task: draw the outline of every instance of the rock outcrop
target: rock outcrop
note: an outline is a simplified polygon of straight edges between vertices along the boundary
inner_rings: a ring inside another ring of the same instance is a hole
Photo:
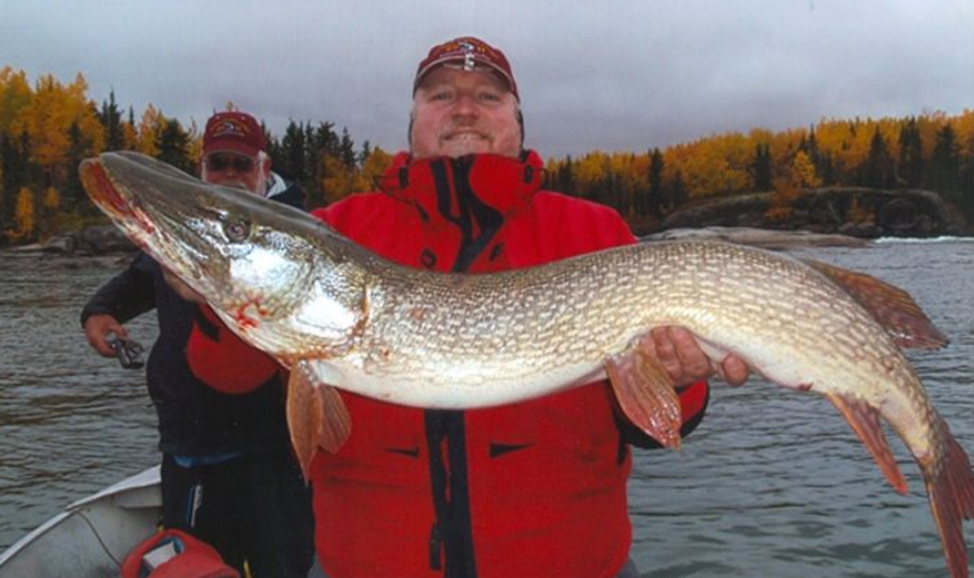
[[[808,247],[863,247],[872,243],[868,239],[840,234],[826,234],[803,231],[787,231],[760,229],[745,227],[718,227],[670,229],[662,232],[642,237],[642,241],[691,239],[700,240],[716,240],[777,250],[787,250]]]
[[[41,250],[47,253],[62,254],[95,255],[106,255],[120,253],[131,253],[138,249],[115,225],[102,225],[100,226],[90,226],[78,231],[56,236],[49,239],[41,246]]]

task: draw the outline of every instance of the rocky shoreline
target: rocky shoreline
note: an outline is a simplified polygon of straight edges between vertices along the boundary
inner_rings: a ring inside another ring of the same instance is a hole
[[[77,233],[55,237],[45,243],[0,249],[0,267],[15,266],[46,268],[119,267],[129,264],[137,248],[113,226],[90,227]],[[641,237],[642,241],[688,239],[715,240],[748,245],[776,250],[786,250],[807,247],[863,247],[872,244],[868,239],[846,235],[815,233],[804,231],[788,231],[741,227],[712,226],[700,228],[676,228]]]
[[[935,192],[909,189],[886,190],[852,187],[829,187],[802,191],[792,201],[789,209],[772,219],[775,196],[771,193],[756,193],[698,201],[682,207],[666,217],[658,226],[658,230],[645,231],[662,234],[674,229],[743,228],[788,232],[805,231],[822,234],[837,234],[868,239],[887,237],[927,238],[941,236],[961,236],[973,234],[972,224],[966,222],[961,211]]]
[[[56,236],[43,243],[18,246],[0,249],[0,267],[26,266],[40,269],[51,268],[76,268],[97,266],[114,267],[127,265],[138,251],[135,245],[119,230],[113,225],[88,226],[80,231]]]
[[[683,228],[671,229],[642,237],[643,241],[695,239],[721,241],[775,250],[786,250],[811,247],[865,247],[873,244],[869,239],[841,234],[814,233],[807,231],[786,231],[745,227],[730,227],[714,226],[701,228]]]

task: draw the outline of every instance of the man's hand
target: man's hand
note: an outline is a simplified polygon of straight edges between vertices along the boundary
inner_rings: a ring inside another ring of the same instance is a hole
[[[163,268],[163,276],[165,281],[179,296],[185,300],[199,304],[205,304],[206,300],[203,296],[191,288],[176,275],[167,269]]]
[[[652,355],[657,358],[672,378],[675,387],[682,387],[707,378],[717,373],[731,386],[740,386],[748,379],[750,372],[743,360],[732,354],[727,355],[720,363],[712,362],[705,354],[690,331],[681,327],[655,327],[651,332],[651,338],[642,339],[642,346]]]
[[[84,330],[91,347],[104,357],[117,357],[117,352],[110,346],[108,337],[112,334],[121,339],[127,338],[127,332],[123,326],[111,315],[103,314],[94,314],[87,318],[84,325]]]

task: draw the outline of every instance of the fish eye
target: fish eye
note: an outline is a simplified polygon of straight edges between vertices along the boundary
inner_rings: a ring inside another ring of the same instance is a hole
[[[233,242],[241,242],[246,240],[249,236],[251,228],[249,222],[242,220],[231,220],[223,223],[223,229],[227,239]]]

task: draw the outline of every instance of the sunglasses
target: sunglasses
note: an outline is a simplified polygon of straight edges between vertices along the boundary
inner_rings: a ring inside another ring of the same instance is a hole
[[[216,172],[221,172],[227,170],[231,165],[235,172],[242,173],[248,173],[252,171],[255,165],[254,160],[246,156],[234,155],[215,154],[206,157],[204,161],[208,170]]]

